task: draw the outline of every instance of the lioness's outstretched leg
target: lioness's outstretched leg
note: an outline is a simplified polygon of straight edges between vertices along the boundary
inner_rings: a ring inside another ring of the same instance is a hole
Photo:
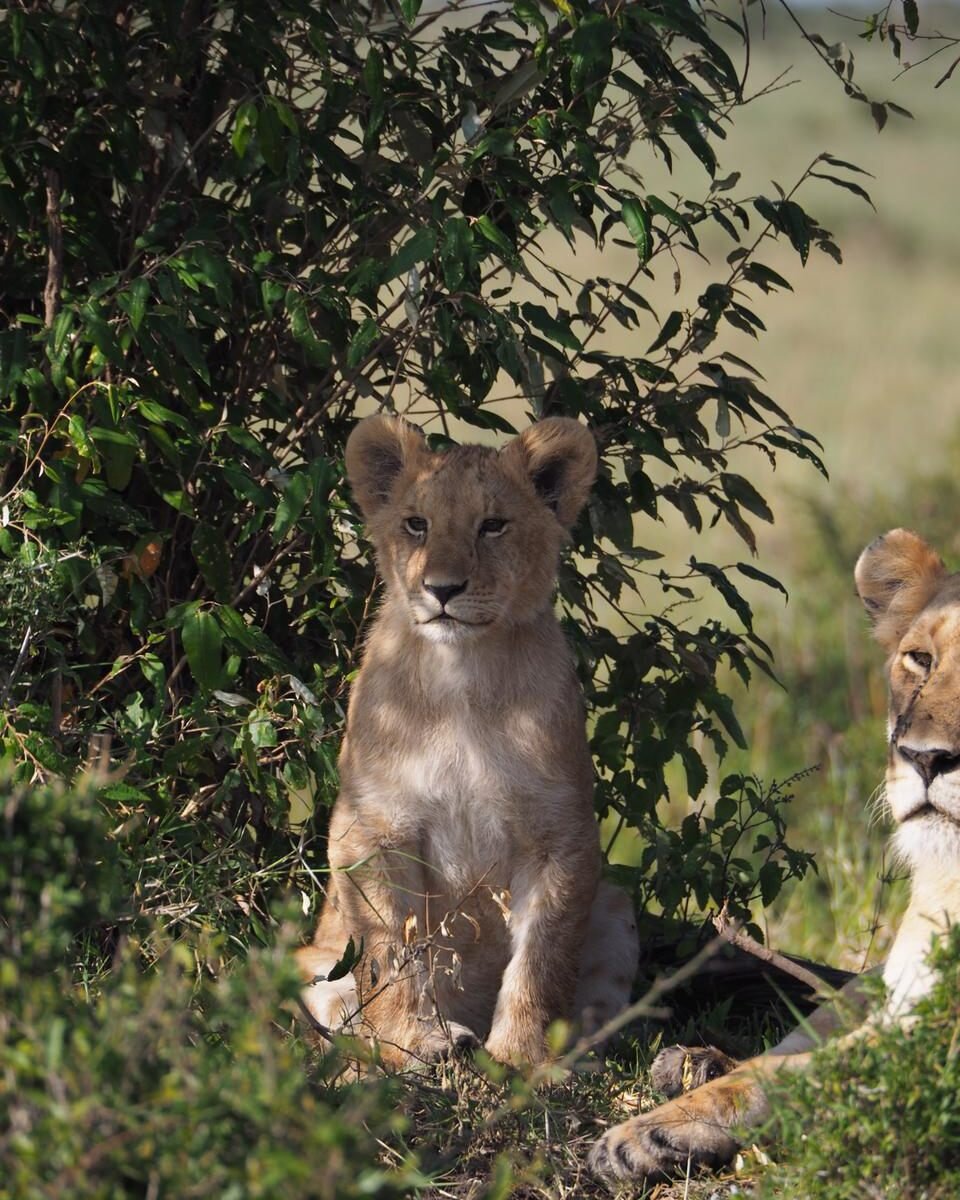
[[[619,1179],[643,1178],[654,1179],[671,1175],[686,1168],[687,1164],[716,1167],[730,1160],[738,1148],[736,1133],[739,1126],[760,1124],[768,1114],[768,1104],[760,1075],[768,1075],[809,1055],[766,1057],[747,1061],[730,1074],[714,1080],[647,1113],[622,1123],[607,1132],[591,1149],[589,1166],[597,1175]]]
[[[763,1123],[769,1111],[764,1084],[780,1071],[802,1069],[808,1064],[811,1050],[842,1028],[849,1029],[862,1021],[869,1004],[869,992],[860,976],[849,981],[834,1000],[819,1007],[805,1022],[792,1031],[769,1052],[738,1065],[714,1048],[671,1047],[659,1054],[652,1069],[655,1084],[662,1090],[681,1093],[652,1111],[617,1125],[603,1136],[592,1149],[589,1162],[596,1174],[619,1179],[666,1176],[685,1169],[689,1161],[694,1166],[719,1166],[731,1159],[739,1146],[738,1129]],[[688,1091],[685,1077],[692,1071],[725,1070],[729,1071]],[[865,1035],[873,1027],[866,1021],[848,1035],[852,1040]],[[685,1068],[684,1057],[691,1054],[697,1060]]]

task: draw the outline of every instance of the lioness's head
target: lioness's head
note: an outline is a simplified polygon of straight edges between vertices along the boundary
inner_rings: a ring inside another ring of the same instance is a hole
[[[573,419],[549,418],[535,424],[499,451],[474,444],[432,453],[419,430],[399,418],[383,415],[366,418],[355,427],[346,446],[347,473],[352,489],[366,521],[390,598],[403,604],[416,631],[434,641],[453,642],[494,627],[524,623],[539,615],[550,604],[560,549],[590,490],[596,471],[597,455],[593,436]]]
[[[890,703],[886,800],[898,827],[898,845],[909,858],[943,849],[955,852],[960,834],[960,574],[950,574],[939,555],[917,534],[898,528],[877,539],[862,552],[855,569],[857,590],[873,622],[875,636],[889,655],[887,666]]]

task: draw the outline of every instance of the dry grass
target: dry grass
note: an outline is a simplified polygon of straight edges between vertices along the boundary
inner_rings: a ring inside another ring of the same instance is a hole
[[[611,1125],[653,1107],[658,1101],[645,1082],[651,1049],[642,1050],[637,1042],[625,1040],[605,1068],[576,1071],[561,1082],[534,1088],[519,1073],[485,1072],[469,1061],[446,1065],[428,1077],[411,1077],[404,1107],[410,1122],[407,1144],[423,1153],[435,1181],[424,1195],[430,1200],[594,1200],[611,1195],[608,1187],[591,1177],[584,1166],[592,1143]],[[742,1191],[756,1162],[754,1151],[748,1148],[737,1165],[722,1174],[623,1188],[616,1195],[644,1200],[717,1200]]]

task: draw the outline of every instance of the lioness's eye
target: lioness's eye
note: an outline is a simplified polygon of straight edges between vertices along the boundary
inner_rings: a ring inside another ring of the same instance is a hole
[[[427,532],[428,526],[428,522],[426,518],[418,516],[412,516],[404,520],[404,527],[407,532],[415,537],[421,537]]]
[[[503,533],[508,522],[504,519],[496,518],[487,518],[482,521],[479,527],[479,535],[483,537],[496,537]]]
[[[906,651],[903,656],[905,666],[912,671],[925,673],[930,670],[932,663],[932,657],[929,653],[921,651]]]

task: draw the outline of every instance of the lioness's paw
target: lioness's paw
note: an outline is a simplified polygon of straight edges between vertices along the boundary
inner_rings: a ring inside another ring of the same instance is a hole
[[[588,1157],[588,1168],[598,1177],[609,1180],[648,1179],[653,1180],[667,1177],[679,1163],[675,1157],[662,1154],[649,1130],[638,1123],[642,1118],[635,1121],[628,1121],[609,1130],[592,1148]]]
[[[735,1061],[714,1047],[690,1047],[675,1045],[663,1049],[655,1058],[650,1069],[651,1082],[658,1091],[671,1098],[690,1091],[715,1078],[728,1073],[737,1065]]]
[[[686,1170],[689,1164],[694,1168],[720,1166],[731,1158],[736,1149],[736,1143],[720,1131],[712,1131],[712,1136],[704,1140],[698,1139],[698,1125],[689,1123],[669,1103],[652,1112],[625,1122],[609,1130],[591,1149],[588,1160],[590,1170],[600,1178],[620,1180],[637,1179],[660,1180]]]

